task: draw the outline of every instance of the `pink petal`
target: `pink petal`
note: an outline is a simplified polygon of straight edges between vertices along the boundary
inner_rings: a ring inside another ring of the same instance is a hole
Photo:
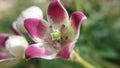
[[[16,22],[13,22],[11,28],[16,35],[21,35],[21,33],[18,29],[16,25]]]
[[[9,61],[16,59],[14,58],[3,58],[5,59],[0,59],[0,62]]]
[[[62,50],[58,52],[57,56],[60,57],[65,58],[63,59],[68,59],[70,57],[70,53],[73,47],[74,47],[74,43],[76,42],[71,42],[67,44]]]
[[[0,47],[6,48],[5,47],[5,43],[6,41],[9,37],[9,35],[7,34],[0,34]]]
[[[45,33],[46,33],[46,29],[45,22],[39,19],[32,18],[28,18],[30,19],[27,19],[24,21],[24,25],[26,29],[29,34],[29,35],[33,40],[37,40],[44,37]]]
[[[11,54],[7,51],[0,53],[0,62],[10,60],[11,60],[15,57],[11,56]]]
[[[62,4],[61,4],[59,0],[51,0],[53,1],[49,4],[47,13],[48,17],[48,20],[53,22],[54,23],[59,23],[63,21],[64,19],[68,17],[68,15],[65,9]]]
[[[31,45],[26,49],[25,56],[27,59],[32,58],[40,58],[49,59],[53,59],[53,57],[54,59],[53,54],[50,50],[46,49],[47,48],[43,46],[39,46],[38,44],[35,44]]]
[[[75,34],[78,34],[79,32],[80,26],[82,21],[88,18],[83,14],[85,13],[79,12],[73,12],[70,18],[73,29],[75,30]]]
[[[0,60],[5,59],[5,57],[1,55],[0,56]]]

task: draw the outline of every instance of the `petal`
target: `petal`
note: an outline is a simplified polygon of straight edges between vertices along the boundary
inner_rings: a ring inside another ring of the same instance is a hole
[[[26,49],[25,56],[27,59],[32,58],[39,58],[50,59],[54,59],[55,58],[55,54],[52,50],[48,49],[46,49],[48,48],[44,46],[40,46],[39,44],[35,44],[31,45]]]
[[[1,51],[0,49],[0,62],[12,60],[14,58],[6,49],[2,49]]]
[[[5,58],[0,58],[0,62],[7,61],[14,60],[14,58],[9,58],[3,57]],[[0,55],[0,57],[1,57],[1,56]]]
[[[61,57],[65,59],[68,59],[70,57],[70,53],[74,46],[75,42],[71,42],[67,44],[63,49],[58,52],[57,57]]]
[[[21,58],[15,57],[11,57],[13,58],[8,58],[1,60],[0,61],[0,68],[16,68],[14,66],[19,63],[21,62]]]
[[[24,37],[20,36],[10,36],[8,40],[6,42],[6,48],[12,55],[22,57],[24,56],[25,50],[28,46],[28,43]]]
[[[14,57],[9,54],[9,52],[3,52],[5,53],[0,53],[0,62],[11,60],[14,58]]]
[[[26,19],[29,18],[33,18],[42,19],[43,18],[43,14],[41,9],[40,8],[36,6],[31,6],[33,7],[30,7],[22,12],[21,14],[21,18],[22,16],[24,21]]]
[[[24,23],[24,25],[30,37],[35,41],[40,41],[40,38],[41,40],[44,36],[46,32],[46,28],[47,28],[45,25],[45,21],[39,20],[41,19],[30,18],[28,19],[26,19]]]
[[[6,48],[5,47],[6,40],[9,38],[9,35],[7,34],[0,34],[0,47]]]
[[[11,28],[16,35],[22,35],[20,31],[18,29],[16,25],[16,22],[13,22]]]
[[[0,60],[3,59],[5,59],[5,57],[1,55],[0,56]]]
[[[23,11],[22,12],[18,18],[16,22],[18,23],[16,24],[18,28],[19,29],[24,32],[26,31],[24,27],[24,20],[29,18],[33,18],[42,19],[43,18],[43,14],[40,8],[36,6],[31,6],[33,7],[30,7]]]
[[[77,11],[78,12],[73,12],[70,18],[71,22],[71,24],[75,32],[75,34],[77,34],[78,36],[80,27],[82,21],[88,18],[84,15],[84,13]]]
[[[50,22],[57,23],[64,22],[62,21],[68,20],[68,16],[67,12],[63,6],[60,2],[59,0],[51,0],[53,1],[49,4],[47,13],[48,19]]]

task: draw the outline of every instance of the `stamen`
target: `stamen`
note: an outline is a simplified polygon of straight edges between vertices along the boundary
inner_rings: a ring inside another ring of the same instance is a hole
[[[68,40],[68,36],[64,36],[63,35],[62,40],[67,41]]]
[[[51,24],[49,27],[52,32],[55,32],[55,30],[53,26]]]
[[[47,43],[53,42],[52,41],[52,39],[50,38],[46,38],[43,40]]]
[[[55,45],[54,43],[53,48],[57,49],[57,50],[61,48],[61,46],[59,42],[55,42]]]
[[[55,32],[50,33],[52,40],[56,41],[54,40],[60,40],[61,38],[61,32],[57,29],[56,28]]]
[[[60,31],[62,32],[65,28],[65,25],[63,24],[62,23]]]

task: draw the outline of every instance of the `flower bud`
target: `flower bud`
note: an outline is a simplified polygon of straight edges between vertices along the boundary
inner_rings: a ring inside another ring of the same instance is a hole
[[[24,56],[25,51],[28,46],[28,43],[24,37],[20,36],[10,36],[8,40],[6,42],[6,48],[13,56],[22,57]]]

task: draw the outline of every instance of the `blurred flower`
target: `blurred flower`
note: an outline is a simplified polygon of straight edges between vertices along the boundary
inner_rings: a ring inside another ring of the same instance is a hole
[[[59,0],[52,0],[48,7],[47,15],[48,21],[48,22],[43,19],[43,16],[41,10],[34,6],[27,9],[28,10],[23,11],[18,20],[19,24],[23,24],[21,28],[24,28],[25,30],[32,39],[33,40],[37,43],[36,44],[32,44],[26,49],[25,56],[27,59],[30,58],[36,58],[53,59],[59,57],[61,57],[67,59],[69,58],[71,50],[73,49],[75,43],[78,38],[79,34],[79,29],[81,24],[82,23],[80,22],[87,18],[86,17],[82,12],[75,12],[70,16],[70,20],[69,22],[69,17],[67,12],[63,6],[60,2]],[[17,25],[18,23],[16,23],[16,27],[18,27]],[[15,29],[16,31],[18,30],[16,29]],[[23,22],[20,22],[21,21]]]
[[[0,52],[0,62],[3,61],[10,60],[18,58],[24,57],[25,49],[27,48],[28,44],[24,37],[15,35],[13,36],[11,36],[7,34],[0,34],[0,50],[3,50],[1,51]]]

